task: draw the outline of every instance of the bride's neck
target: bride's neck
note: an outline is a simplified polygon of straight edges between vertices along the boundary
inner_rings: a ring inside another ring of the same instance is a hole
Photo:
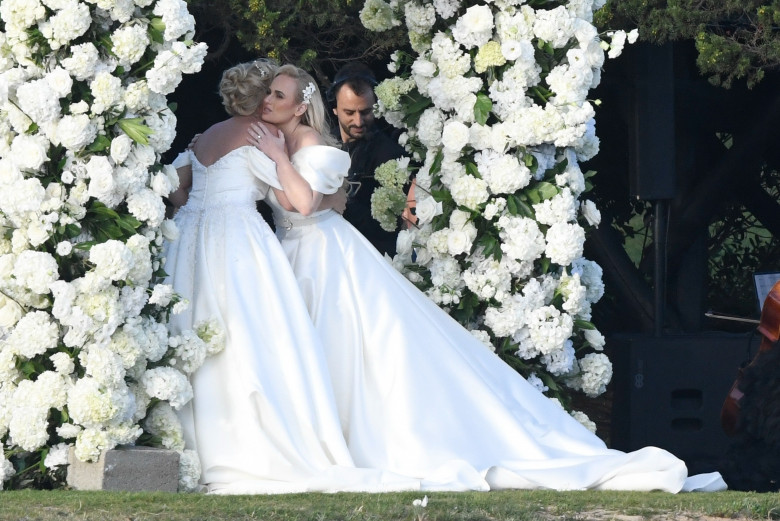
[[[277,127],[282,131],[287,141],[292,140],[296,135],[296,131],[300,128],[301,124],[301,118],[295,118]]]

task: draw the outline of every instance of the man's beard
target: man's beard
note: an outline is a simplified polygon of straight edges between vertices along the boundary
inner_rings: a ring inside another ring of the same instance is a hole
[[[359,127],[352,125],[345,127],[344,125],[340,125],[345,134],[348,136],[349,140],[356,140],[361,139],[367,135],[370,128],[370,126],[366,125]],[[362,129],[362,133],[355,134],[352,130],[356,128]]]

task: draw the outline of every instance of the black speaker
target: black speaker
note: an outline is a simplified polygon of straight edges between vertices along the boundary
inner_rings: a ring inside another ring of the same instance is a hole
[[[634,51],[634,94],[629,156],[630,161],[629,180],[629,188],[630,194],[644,200],[669,199],[674,198],[675,188],[675,114],[674,63],[673,47],[671,43],[661,46],[641,42]]]
[[[611,446],[626,452],[648,446],[656,446],[667,450],[686,462],[690,473],[715,472],[719,460],[731,442],[722,429],[720,422],[721,407],[742,363],[750,358],[749,348],[757,349],[758,342],[748,334],[706,334],[658,337],[635,336],[616,337],[608,339],[609,354],[613,364],[613,400],[611,426]]]

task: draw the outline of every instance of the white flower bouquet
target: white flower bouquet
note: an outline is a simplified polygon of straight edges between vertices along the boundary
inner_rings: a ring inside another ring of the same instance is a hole
[[[166,219],[163,199],[179,184],[175,170],[161,166],[160,158],[175,137],[176,118],[166,99],[185,75],[199,71],[206,52],[205,44],[193,42],[194,21],[184,0],[3,0],[0,4],[0,445],[0,487],[49,487],[61,484],[70,446],[81,460],[95,460],[101,452],[122,444],[148,444],[184,451],[179,422],[171,410],[188,402],[192,392],[187,376],[225,340],[216,324],[201,324],[197,330],[169,338],[167,318],[184,303],[163,281],[162,239],[176,238],[175,225]],[[189,452],[183,458],[182,482],[185,489],[197,483],[198,463]]]
[[[633,42],[637,34],[617,31],[600,36],[592,23],[593,12],[603,6],[604,0],[497,0],[478,4],[456,0],[366,0],[360,19],[372,31],[406,24],[412,52],[395,52],[387,69],[396,74],[378,85],[376,113],[403,131],[401,142],[416,163],[415,186],[417,225],[399,235],[399,249],[393,264],[470,330],[486,336],[498,354],[542,390],[566,405],[572,389],[593,397],[603,392],[612,375],[608,358],[601,353],[603,337],[591,322],[591,307],[604,294],[600,267],[582,256],[586,227],[599,225],[600,215],[592,201],[580,202],[580,197],[591,188],[588,181],[593,172],[583,173],[579,164],[597,154],[599,143],[595,133],[594,109],[586,94],[599,83],[606,50],[610,58],[619,55],[626,41]],[[383,193],[374,202],[379,222],[390,223],[387,201],[396,200],[402,185],[378,175]],[[574,416],[592,428],[585,414],[575,412]]]

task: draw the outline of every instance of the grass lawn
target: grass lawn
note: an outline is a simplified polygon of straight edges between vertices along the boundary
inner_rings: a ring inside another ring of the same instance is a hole
[[[324,494],[319,493],[265,496],[213,496],[190,494],[53,491],[26,491],[0,491],[0,520],[49,521],[91,520],[112,521],[170,521],[223,520],[310,521],[338,520],[349,521],[440,521],[583,520],[611,520],[628,521],[655,520],[710,521],[723,519],[760,520],[780,519],[780,494],[735,492],[670,494],[666,493],[606,492],[501,491],[497,492],[431,493],[426,507],[414,506],[412,501],[423,498],[423,493],[392,493],[376,494],[354,493]]]

